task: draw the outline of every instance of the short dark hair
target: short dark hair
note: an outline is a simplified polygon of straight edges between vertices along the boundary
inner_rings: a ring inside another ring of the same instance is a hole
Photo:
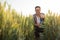
[[[40,8],[40,6],[36,6],[35,9],[38,8]]]

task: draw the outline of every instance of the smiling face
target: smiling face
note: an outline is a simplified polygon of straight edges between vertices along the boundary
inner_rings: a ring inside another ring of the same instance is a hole
[[[41,8],[39,6],[35,8],[35,10],[36,14],[40,14]]]

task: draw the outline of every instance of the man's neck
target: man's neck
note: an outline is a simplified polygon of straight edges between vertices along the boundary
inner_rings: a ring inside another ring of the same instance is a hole
[[[40,13],[38,14],[35,15],[39,17],[40,17]]]

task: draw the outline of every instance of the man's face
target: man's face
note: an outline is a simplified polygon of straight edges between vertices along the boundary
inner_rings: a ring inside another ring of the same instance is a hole
[[[40,8],[36,8],[35,10],[36,14],[40,14],[41,9]]]

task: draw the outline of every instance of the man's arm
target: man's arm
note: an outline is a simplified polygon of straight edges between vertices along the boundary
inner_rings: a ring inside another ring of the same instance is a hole
[[[42,24],[44,24],[45,16],[45,14],[43,13],[41,13],[41,20]]]

